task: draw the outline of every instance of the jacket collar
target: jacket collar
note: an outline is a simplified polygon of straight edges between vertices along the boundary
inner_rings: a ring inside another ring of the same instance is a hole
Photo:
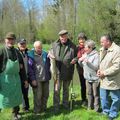
[[[113,42],[110,47],[109,47],[107,51],[109,52],[113,51],[113,49],[115,45],[115,43]],[[104,50],[103,46],[100,50],[100,51],[104,51]]]
[[[64,44],[67,45],[71,42],[70,41],[68,38],[67,40],[68,41]],[[60,45],[61,43],[59,38],[56,43]]]

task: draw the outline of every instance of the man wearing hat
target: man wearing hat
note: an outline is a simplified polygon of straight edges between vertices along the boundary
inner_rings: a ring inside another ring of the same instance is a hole
[[[76,55],[75,53],[76,47],[71,41],[68,37],[68,32],[65,30],[61,30],[59,33],[59,39],[52,44],[53,56],[54,54],[57,70],[57,79],[58,79],[56,84],[58,85],[54,85],[54,108],[55,112],[58,112],[60,103],[60,89],[63,82],[63,101],[62,99],[63,107],[66,109],[70,108],[69,107],[69,86],[72,79],[73,78],[74,66],[71,62]]]
[[[16,37],[14,33],[10,32],[6,34],[5,41],[5,46],[2,46],[4,47],[0,49],[0,109],[7,108],[13,108],[13,110],[14,120],[18,120],[20,117],[19,113],[18,115],[19,107],[17,107],[21,104],[22,100],[22,94],[21,90],[20,75],[18,74],[22,74],[24,79],[25,85],[27,84],[27,78],[25,73],[24,64],[21,56],[18,50],[14,48],[15,41]]]
[[[24,64],[25,68],[25,73],[28,78],[28,59],[29,61],[28,53],[27,44],[25,39],[20,39],[18,42],[18,49],[23,59]],[[24,81],[23,75],[20,75],[21,83],[22,87],[23,101],[23,110],[26,112],[30,111],[29,110],[29,103],[28,92],[29,88],[28,87],[26,88]]]

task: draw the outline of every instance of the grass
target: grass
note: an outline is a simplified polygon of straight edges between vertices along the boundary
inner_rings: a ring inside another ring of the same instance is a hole
[[[33,114],[33,101],[32,92],[30,89],[29,99],[30,97],[30,112],[26,113],[24,113],[21,109],[22,119],[20,120],[105,120],[109,119],[105,116],[100,115],[100,114],[95,112],[92,110],[88,111],[87,108],[80,105],[80,89],[79,85],[78,76],[75,70],[74,79],[74,89],[73,89],[77,96],[77,97],[74,102],[73,110],[71,111],[69,111],[65,110],[61,107],[60,111],[58,115],[54,115],[53,108],[53,82],[51,79],[50,86],[50,95],[48,101],[48,108],[46,112],[47,113],[42,113],[39,115],[37,115]],[[0,120],[11,120],[11,109],[7,109],[3,110],[0,114]],[[120,116],[116,119],[114,120],[120,120]]]
[[[80,106],[80,90],[78,78],[77,72],[75,70],[74,79],[74,89],[73,89],[77,96],[76,100],[74,102],[73,110],[71,111],[67,111],[65,110],[61,107],[60,111],[58,115],[54,115],[53,108],[53,82],[51,79],[50,84],[50,95],[48,101],[48,108],[46,112],[47,113],[42,113],[39,115],[34,115],[33,112],[33,101],[32,93],[31,89],[29,93],[30,105],[30,112],[26,113],[25,114],[22,110],[20,111],[22,115],[22,119],[20,120],[105,120],[109,119],[105,116],[100,115],[100,114],[93,111],[94,110],[88,111],[86,107],[84,107]],[[0,120],[11,120],[11,109],[4,109],[0,114]],[[47,50],[48,51],[50,47],[50,45],[43,45],[43,49]],[[116,119],[114,120],[120,120],[120,114],[119,117]],[[29,45],[29,46],[31,49],[33,45]]]
[[[65,110],[61,107],[60,111],[58,115],[54,115],[52,103],[53,93],[51,90],[50,95],[48,102],[48,108],[46,112],[47,113],[42,113],[39,115],[35,115],[32,113],[33,105],[32,98],[32,94],[30,94],[30,105],[31,107],[30,112],[25,114],[22,110],[21,112],[22,116],[22,120],[106,120],[106,117],[102,116],[99,115],[101,114],[98,114],[91,110],[92,111],[87,111],[87,108],[80,106],[79,101],[80,97],[78,96],[78,97],[74,103],[73,110],[71,111],[67,111]],[[0,113],[0,120],[10,120],[11,118],[11,111],[10,109],[6,109],[1,112],[3,113]],[[78,94],[79,93],[79,89],[78,91],[79,87],[78,86],[74,86],[77,87],[73,90]]]

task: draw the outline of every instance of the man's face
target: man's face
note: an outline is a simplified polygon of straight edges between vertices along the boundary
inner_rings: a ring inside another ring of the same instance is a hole
[[[63,35],[60,35],[59,39],[60,37],[60,41],[62,44],[66,43],[68,38],[67,34]]]
[[[37,54],[41,54],[42,52],[42,45],[36,45],[35,48],[34,48]]]
[[[109,48],[110,42],[110,41],[105,38],[107,37],[101,37],[100,42],[102,47],[106,49]]]
[[[25,51],[27,47],[26,43],[18,43],[18,48],[19,46],[20,51]]]
[[[11,48],[12,47],[13,47],[15,43],[15,39],[11,38],[6,38],[5,41],[6,46]]]

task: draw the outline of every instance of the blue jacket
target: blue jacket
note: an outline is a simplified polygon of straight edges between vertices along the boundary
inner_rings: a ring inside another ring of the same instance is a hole
[[[33,48],[32,50],[28,52],[29,59],[28,62],[29,66],[28,70],[29,80],[31,81],[36,80],[35,67],[34,55],[35,51]],[[46,56],[48,55],[47,52],[43,51],[42,52],[42,56],[43,62],[45,66],[45,81],[47,81],[51,79],[50,66],[50,59]]]

